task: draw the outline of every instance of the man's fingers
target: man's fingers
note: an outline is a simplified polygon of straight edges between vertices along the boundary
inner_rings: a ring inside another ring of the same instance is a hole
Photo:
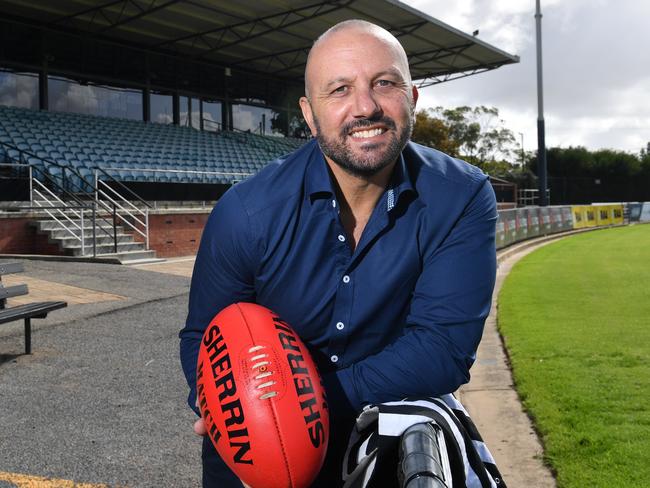
[[[199,419],[195,421],[193,428],[195,433],[200,436],[205,436],[207,433],[207,431],[204,420],[200,417]]]

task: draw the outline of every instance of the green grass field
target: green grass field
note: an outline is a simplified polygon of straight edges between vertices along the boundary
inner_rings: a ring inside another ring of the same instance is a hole
[[[543,439],[546,461],[556,471],[560,488],[611,487],[650,487],[650,225],[637,225],[596,231],[565,238],[537,250],[518,262],[506,280],[499,297],[498,322],[511,359],[517,388]]]

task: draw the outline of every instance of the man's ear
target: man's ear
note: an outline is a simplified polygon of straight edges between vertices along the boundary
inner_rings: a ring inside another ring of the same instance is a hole
[[[417,87],[414,85],[412,85],[412,97],[413,109],[415,109],[417,102],[417,101],[419,97],[419,93]]]
[[[314,121],[314,117],[311,105],[307,97],[304,96],[299,99],[299,103],[303,116],[309,127],[312,134],[315,138],[317,134],[317,129]]]

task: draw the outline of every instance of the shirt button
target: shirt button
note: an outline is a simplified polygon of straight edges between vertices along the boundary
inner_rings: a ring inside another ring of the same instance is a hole
[[[338,240],[342,242],[346,241],[345,240],[345,236],[343,235],[338,235]]]
[[[330,359],[332,363],[336,363],[338,360],[339,359],[337,355],[332,355],[330,358]]]
[[[343,276],[342,281],[345,283],[349,283],[350,281],[350,277],[348,275],[344,275],[346,276]]]
[[[344,329],[345,326],[344,323],[340,322],[339,321],[336,325],[336,327],[339,331],[340,330]]]
[[[332,207],[334,207],[335,209],[336,205],[336,200],[332,200]]]

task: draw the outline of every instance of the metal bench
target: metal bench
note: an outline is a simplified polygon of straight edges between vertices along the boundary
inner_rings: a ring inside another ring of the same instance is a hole
[[[7,299],[14,297],[28,295],[28,287],[24,284],[9,286],[5,287],[2,282],[2,275],[20,273],[24,271],[24,267],[22,263],[0,263],[0,324],[7,323],[23,319],[24,323],[25,347],[25,354],[31,354],[31,318],[46,318],[49,312],[58,309],[68,306],[66,301],[60,301],[36,302],[7,307]]]

